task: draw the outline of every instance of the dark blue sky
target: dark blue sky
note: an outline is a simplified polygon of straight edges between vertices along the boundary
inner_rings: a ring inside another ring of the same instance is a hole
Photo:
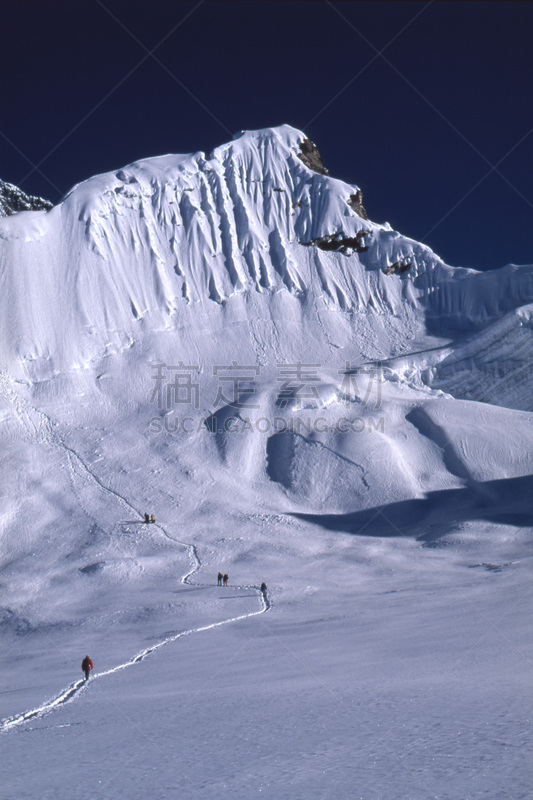
[[[13,0],[1,3],[2,43],[0,50],[0,177],[55,201],[76,182],[143,157],[210,149],[228,140],[233,132],[288,123],[305,131],[317,144],[331,175],[360,185],[370,219],[389,222],[404,234],[427,243],[450,264],[487,269],[509,263],[532,263],[533,193],[530,170],[533,159],[533,4],[521,2],[301,2],[118,0]]]

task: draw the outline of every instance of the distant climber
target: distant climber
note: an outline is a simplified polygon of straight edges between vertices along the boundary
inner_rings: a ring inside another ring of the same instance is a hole
[[[224,574],[223,577],[223,585],[226,586],[228,585],[228,574]]]
[[[86,655],[82,662],[81,667],[84,672],[85,676],[85,680],[88,680],[90,673],[93,669],[94,665],[90,657]]]
[[[145,513],[144,516],[144,521],[145,523],[149,523],[150,522],[150,518],[148,513]]]
[[[155,523],[155,518],[154,514],[151,514],[150,518],[150,522],[153,523]]]
[[[260,587],[260,591],[264,594],[267,592],[267,588],[266,583],[262,582]]]
[[[223,575],[221,572],[219,572],[217,577],[218,581],[218,585],[220,586],[222,585]]]

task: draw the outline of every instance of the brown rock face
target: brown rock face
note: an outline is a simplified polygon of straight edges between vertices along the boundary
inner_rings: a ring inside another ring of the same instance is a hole
[[[300,144],[301,152],[298,154],[300,158],[307,167],[320,174],[329,175],[329,171],[324,166],[324,162],[316,146],[310,139],[306,138]]]

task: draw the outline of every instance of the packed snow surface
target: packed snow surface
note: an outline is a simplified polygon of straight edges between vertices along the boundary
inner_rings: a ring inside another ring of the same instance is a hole
[[[531,651],[525,620],[531,607],[533,400],[531,391],[533,267],[510,265],[491,272],[449,267],[431,249],[365,217],[359,188],[329,176],[302,132],[285,126],[239,134],[212,152],[149,158],[79,184],[52,210],[24,211],[0,220],[0,404],[3,494],[0,575],[3,643],[0,727],[7,798],[229,797],[451,800],[528,797]],[[96,666],[87,683],[79,666],[87,652]],[[217,573],[229,574],[228,586],[218,586]]]

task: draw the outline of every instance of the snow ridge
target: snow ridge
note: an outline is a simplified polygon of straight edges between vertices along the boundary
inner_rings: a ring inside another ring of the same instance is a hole
[[[277,360],[273,344],[282,330],[284,342],[294,341],[293,351],[301,353],[313,342],[312,350],[324,360],[335,350],[367,339],[372,345],[358,348],[357,357],[363,361],[396,356],[412,349],[412,342],[428,334],[448,338],[474,331],[533,300],[533,267],[509,267],[486,274],[448,267],[429,248],[365,217],[360,188],[329,176],[316,159],[302,159],[309,142],[303,133],[287,125],[242,133],[210,154],[168,155],[138,161],[114,172],[93,177],[73,188],[56,208],[0,220],[0,272],[3,288],[0,309],[6,333],[0,346],[0,364],[33,381],[67,371],[85,369],[106,357],[152,346],[158,331],[179,335],[183,358],[194,360],[199,351],[206,353],[206,330],[212,362],[220,362],[230,326],[241,326],[235,333],[235,353],[242,359],[256,358],[257,325],[260,320],[263,360]]]

